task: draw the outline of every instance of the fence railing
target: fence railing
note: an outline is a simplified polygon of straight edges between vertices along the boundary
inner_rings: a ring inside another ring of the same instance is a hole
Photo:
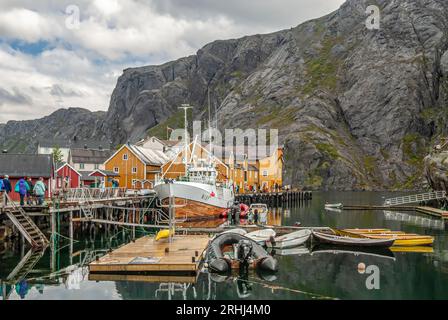
[[[387,206],[394,206],[421,202],[434,200],[445,199],[446,197],[446,192],[444,191],[437,191],[435,192],[431,192],[420,194],[406,196],[387,199],[385,200],[384,205]]]
[[[59,190],[59,192],[63,197],[67,201],[75,201],[96,200],[106,200],[111,199],[122,198],[126,197],[126,193],[127,189],[125,188],[76,188],[72,189]]]

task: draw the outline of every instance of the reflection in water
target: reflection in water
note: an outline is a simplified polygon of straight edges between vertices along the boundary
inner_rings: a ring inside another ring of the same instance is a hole
[[[299,220],[303,226],[329,226],[337,228],[385,228],[407,232],[431,235],[436,238],[434,248],[393,248],[387,251],[368,251],[356,249],[327,247],[303,247],[271,251],[279,261],[280,271],[273,275],[258,274],[253,270],[241,270],[225,276],[207,273],[206,269],[196,277],[166,277],[150,275],[129,275],[109,276],[89,275],[87,265],[110,250],[132,240],[132,229],[113,226],[98,228],[88,224],[75,230],[75,242],[61,236],[56,238],[55,245],[40,253],[27,250],[20,242],[0,242],[0,294],[2,299],[185,299],[189,300],[222,299],[234,300],[245,299],[323,299],[331,298],[354,299],[448,299],[448,249],[444,223],[440,220],[431,219],[410,213],[385,213],[381,211],[344,211],[337,213],[324,211],[324,202],[352,204],[381,204],[385,197],[393,197],[397,195],[388,193],[316,193],[311,202],[286,209],[271,209],[268,224],[294,225]],[[380,273],[380,290],[368,290],[365,284],[366,276],[358,272],[359,263],[378,266]],[[136,230],[138,237],[148,233],[141,230]]]
[[[384,215],[387,220],[399,221],[422,227],[433,229],[441,230],[445,230],[445,224],[443,219],[437,219],[425,217],[417,214],[410,214],[402,213],[398,212],[384,211]]]

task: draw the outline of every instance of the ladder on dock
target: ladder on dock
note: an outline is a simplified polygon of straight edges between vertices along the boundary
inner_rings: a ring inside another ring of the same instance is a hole
[[[436,192],[431,192],[413,195],[398,197],[394,198],[386,199],[384,203],[384,206],[397,206],[415,203],[418,203],[426,201],[437,200],[441,200],[446,199],[446,192],[444,191],[434,191]]]
[[[90,194],[88,189],[81,189],[81,197],[79,203],[80,208],[86,218],[89,220],[93,219],[92,207],[93,203],[91,202],[92,198]]]
[[[37,248],[45,247],[49,242],[48,240],[39,228],[33,221],[26,213],[21,206],[16,205],[9,197],[6,193],[5,195],[10,206],[4,208],[4,212],[15,226],[20,232],[26,240],[30,243],[32,247]]]

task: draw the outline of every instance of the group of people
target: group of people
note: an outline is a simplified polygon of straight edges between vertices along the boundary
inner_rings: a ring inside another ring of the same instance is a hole
[[[277,183],[276,183],[271,187],[273,188],[269,188],[265,183],[262,187],[260,187],[256,185],[250,185],[243,189],[250,192],[251,193],[263,193],[274,192],[278,192],[282,189],[280,185]],[[235,185],[235,193],[238,194],[242,191],[240,186],[239,185]]]
[[[25,205],[25,200],[28,205],[33,205],[36,201],[38,205],[42,205],[44,202],[45,194],[47,189],[43,179],[41,176],[34,185],[31,177],[26,178],[24,177],[19,180],[14,187],[14,191],[20,195],[20,205],[23,206]],[[5,192],[6,194],[10,194],[13,191],[11,183],[9,180],[9,176],[6,175],[2,180],[0,177],[0,192]],[[5,201],[7,205],[7,197]]]

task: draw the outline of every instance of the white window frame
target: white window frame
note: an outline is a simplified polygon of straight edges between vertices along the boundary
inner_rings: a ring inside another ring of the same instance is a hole
[[[123,155],[123,161],[127,161],[129,158],[128,154],[126,153],[124,154]]]
[[[133,167],[132,169],[132,173],[135,174],[139,173],[138,172],[138,168],[137,167]]]
[[[113,171],[114,169],[114,173],[119,173],[119,167],[114,167]]]
[[[263,169],[262,174],[263,177],[267,177],[268,175],[268,170],[264,170]]]
[[[80,163],[79,165],[79,169],[81,170],[85,169],[85,164],[84,163]]]

